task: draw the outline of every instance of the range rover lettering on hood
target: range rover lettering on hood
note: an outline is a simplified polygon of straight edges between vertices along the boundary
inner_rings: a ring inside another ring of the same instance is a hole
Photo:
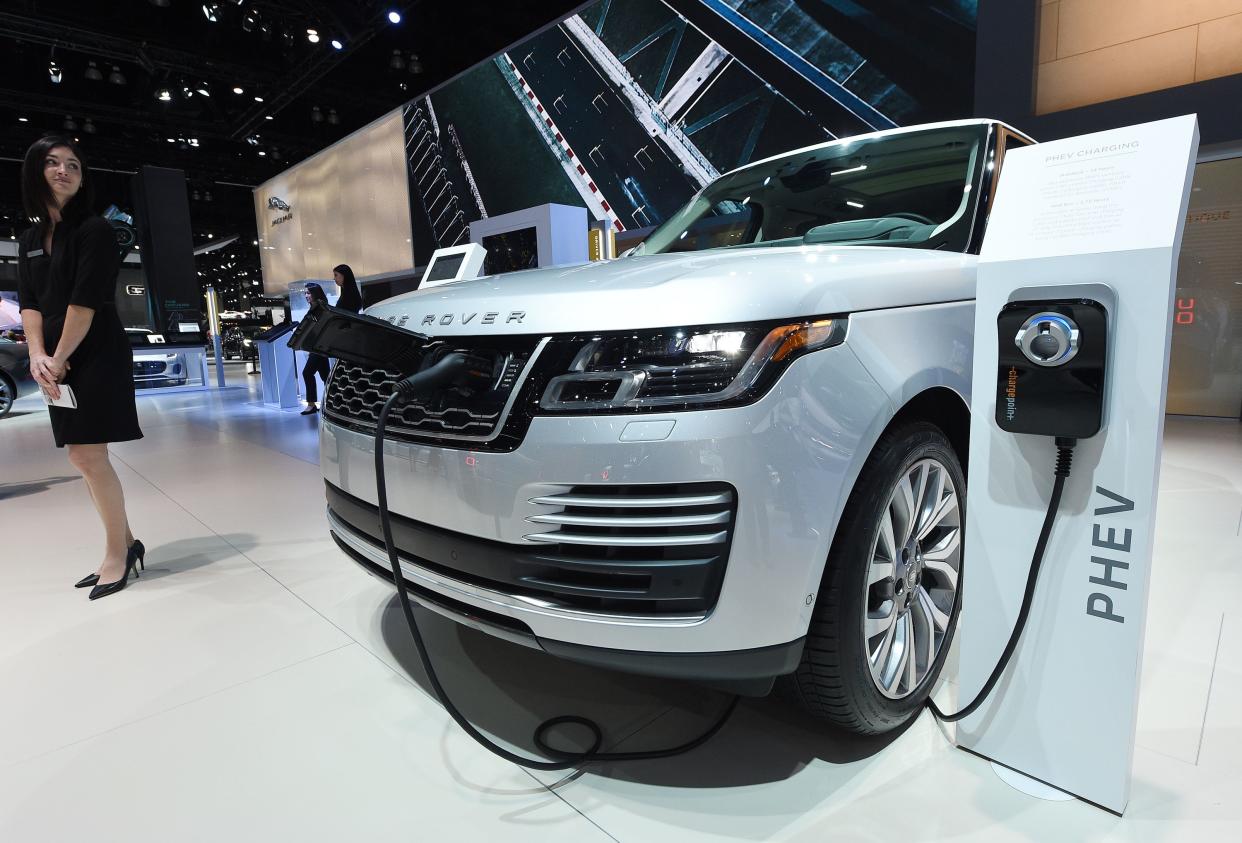
[[[478,319],[479,324],[488,325],[496,324],[502,314],[498,312],[472,313],[427,314],[423,316],[421,325],[441,325],[445,326],[455,324],[467,325]],[[523,320],[526,315],[526,311],[510,311],[504,320],[503,324],[522,324]]]

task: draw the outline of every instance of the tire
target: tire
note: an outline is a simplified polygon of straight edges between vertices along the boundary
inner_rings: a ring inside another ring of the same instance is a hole
[[[9,378],[7,374],[0,372],[0,418],[6,417],[10,412],[17,397],[17,391],[16,384]]]
[[[864,734],[879,734],[902,726],[922,709],[942,669],[956,627],[961,603],[961,548],[966,485],[960,462],[944,432],[928,422],[909,422],[886,431],[872,451],[849,498],[827,559],[800,666],[777,683],[781,693],[809,712],[846,730]],[[914,538],[901,549],[908,501],[900,482],[919,500],[912,532],[925,528],[924,541]],[[914,665],[900,662],[900,654],[914,651]],[[914,641],[914,647],[902,646],[902,639]],[[920,475],[929,484],[917,486]],[[892,577],[877,578],[889,569]],[[887,541],[889,530],[897,540]],[[946,489],[957,499],[950,502]],[[880,630],[891,616],[890,626]]]

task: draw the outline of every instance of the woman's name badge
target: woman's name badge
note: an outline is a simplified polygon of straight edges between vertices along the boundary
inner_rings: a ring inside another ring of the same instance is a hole
[[[26,252],[26,258],[31,258],[44,255],[44,249],[37,249]]]

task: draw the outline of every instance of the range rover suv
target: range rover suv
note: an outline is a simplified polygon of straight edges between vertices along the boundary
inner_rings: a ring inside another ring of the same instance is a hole
[[[571,660],[632,672],[697,680],[758,695],[775,684],[809,710],[845,728],[870,734],[896,728],[920,709],[945,660],[960,608],[961,554],[977,252],[1005,150],[1031,141],[996,121],[962,121],[887,131],[826,143],[744,166],[709,184],[627,256],[612,261],[481,278],[398,296],[366,311],[430,335],[441,350],[465,350],[493,361],[493,380],[482,386],[459,383],[390,417],[384,456],[395,540],[409,587],[421,604],[463,623]],[[391,582],[377,514],[372,439],[378,412],[398,374],[341,363],[327,386],[320,446],[331,533],[353,561]]]

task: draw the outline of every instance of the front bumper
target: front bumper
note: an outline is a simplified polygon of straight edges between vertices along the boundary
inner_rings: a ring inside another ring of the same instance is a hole
[[[780,675],[796,667],[835,526],[866,449],[892,413],[886,397],[845,345],[799,359],[763,399],[747,407],[667,414],[534,418],[520,447],[509,453],[480,452],[395,441],[383,445],[390,511],[407,523],[434,533],[435,542],[411,532],[398,541],[406,580],[425,601],[444,603],[437,610],[495,634],[528,638],[550,652],[601,664],[589,651],[605,651],[612,667],[711,680]],[[689,483],[725,483],[737,491],[733,531],[721,582],[709,605],[678,613],[590,610],[559,605],[505,585],[504,577],[479,576],[478,557],[497,548],[533,552],[542,545],[533,536],[552,528],[531,519],[548,511],[535,501],[580,488]],[[349,498],[375,509],[374,437],[324,420],[321,435],[321,466],[327,483],[344,494],[328,511],[332,532],[351,555],[375,574],[388,565],[373,517],[343,503]]]

